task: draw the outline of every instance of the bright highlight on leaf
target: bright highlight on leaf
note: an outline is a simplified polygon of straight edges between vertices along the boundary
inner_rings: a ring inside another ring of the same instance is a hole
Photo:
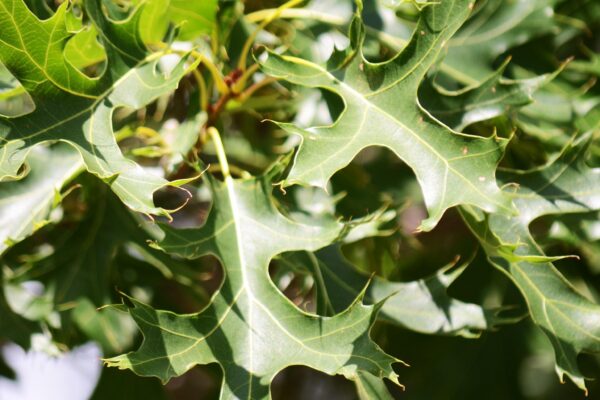
[[[106,72],[98,79],[87,77],[63,57],[63,48],[71,36],[67,28],[68,3],[64,3],[50,19],[41,22],[21,0],[0,2],[0,60],[23,85],[35,103],[35,110],[28,115],[11,119],[0,119],[0,136],[2,140],[0,151],[0,180],[17,178],[31,148],[40,143],[51,141],[63,141],[73,146],[80,154],[87,169],[106,181],[127,206],[137,211],[149,214],[168,214],[167,210],[153,206],[152,193],[167,185],[179,185],[185,182],[168,182],[162,178],[147,172],[137,164],[123,156],[115,139],[112,126],[112,114],[117,107],[139,108],[175,88],[185,71],[185,66],[181,62],[167,78],[158,70],[158,57],[145,49],[136,30],[141,13],[139,8],[124,21],[114,22],[104,15],[99,0],[85,1],[86,8],[98,31],[107,55]]]

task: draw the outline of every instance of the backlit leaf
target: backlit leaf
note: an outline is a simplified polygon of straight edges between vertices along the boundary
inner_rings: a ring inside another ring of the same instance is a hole
[[[117,23],[109,19],[102,10],[100,0],[85,0],[86,9],[100,35],[107,57],[106,71],[98,80],[87,77],[63,57],[63,48],[72,35],[68,32],[66,18],[68,4],[64,2],[50,19],[41,21],[27,9],[22,0],[3,0],[0,4],[0,60],[23,85],[34,101],[36,108],[32,113],[16,118],[0,118],[0,180],[18,178],[23,164],[32,148],[39,143],[59,140],[69,143],[79,152],[87,169],[106,181],[126,205],[138,211],[150,214],[168,214],[167,210],[153,206],[152,194],[158,189],[170,185],[175,186],[184,182],[168,182],[159,176],[148,173],[139,165],[123,156],[114,137],[111,120],[114,109],[118,107],[140,108],[157,97],[174,89],[186,69],[182,61],[168,78],[158,71],[158,54],[150,54],[141,42],[137,30],[141,10],[137,9],[124,21]]]

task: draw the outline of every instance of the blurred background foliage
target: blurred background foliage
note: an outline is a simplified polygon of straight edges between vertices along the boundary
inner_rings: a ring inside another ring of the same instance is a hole
[[[95,312],[102,304],[120,302],[119,290],[152,303],[154,307],[185,313],[199,310],[219,286],[223,274],[217,259],[175,260],[145,246],[146,236],[136,227],[149,225],[141,218],[130,213],[98,179],[83,173],[69,183],[74,189],[52,213],[47,224],[2,255],[4,295],[12,309],[50,330],[55,341],[70,347],[91,339],[101,344],[107,357],[138,347],[141,339],[130,317],[111,309]],[[488,77],[510,57],[502,76],[507,79],[524,79],[555,72],[564,60],[574,58],[554,79],[533,93],[534,103],[509,105],[463,128],[467,134],[513,136],[501,166],[527,170],[552,160],[575,133],[600,130],[600,3],[596,0],[478,0],[474,14],[424,83],[420,100],[426,108],[435,103],[440,92],[465,88]],[[275,191],[281,209],[299,209],[308,214],[331,213],[358,218],[385,207],[395,213],[380,227],[388,233],[344,245],[343,254],[363,271],[403,283],[428,277],[449,263],[468,260],[470,264],[449,289],[451,297],[489,307],[514,306],[501,312],[517,318],[526,308],[517,290],[489,263],[456,211],[451,210],[431,233],[415,231],[426,212],[420,190],[412,171],[385,148],[368,148],[332,178],[328,196],[318,190],[291,186],[285,194]],[[526,318],[490,331],[472,333],[479,338],[425,335],[380,321],[370,334],[383,349],[413,366],[396,369],[407,391],[394,393],[398,399],[498,399],[557,400],[583,398],[583,393],[570,383],[561,385],[555,374],[553,352],[547,338]],[[344,106],[339,98],[325,91],[295,87],[279,82],[263,87],[244,103],[229,102],[218,123],[231,165],[257,175],[278,158],[290,152],[298,142],[265,120],[288,120],[307,127],[335,121]],[[173,147],[173,132],[188,129],[192,139],[204,117],[198,114],[198,93],[192,77],[188,76],[174,93],[137,112],[122,110],[113,118],[122,148],[131,157],[150,167],[163,167],[170,175],[177,170],[166,143]],[[531,230],[550,255],[577,254],[582,260],[566,259],[555,263],[574,285],[596,301],[600,294],[600,229],[597,213],[539,219]],[[322,19],[277,19],[259,37],[260,42],[316,62],[325,62],[334,45],[346,46],[345,33],[354,8],[350,0],[313,0],[306,7],[319,11]],[[129,372],[105,368],[93,399],[217,399],[221,372],[215,365],[196,368],[163,386],[157,380],[140,378]],[[410,36],[419,10],[413,3],[390,0],[364,0],[367,27],[366,56],[373,61],[384,61],[395,54]],[[220,0],[217,21],[223,73],[232,72],[244,41],[255,25],[239,17],[282,5],[280,0]],[[357,399],[352,383],[295,365],[282,372],[272,384],[274,399]],[[284,255],[271,265],[272,278],[285,295],[305,310],[316,311],[315,279],[307,272],[287,268]],[[200,226],[210,208],[210,196],[201,182],[187,187],[195,195],[188,205],[173,216],[176,227]],[[0,113],[7,115],[23,114],[32,107],[26,95],[6,70],[0,68]],[[166,209],[181,202],[180,192],[164,189],[154,199]],[[587,376],[600,376],[599,358],[585,355],[578,359]],[[58,3],[29,0],[30,8],[41,17],[50,15]],[[103,53],[96,51],[97,59],[82,67],[92,76],[102,69]],[[479,45],[461,45],[460,35],[488,35]],[[594,140],[587,164],[600,167],[600,148]],[[216,161],[214,149],[208,144],[201,154],[205,163]],[[31,281],[43,283],[34,296],[22,283]],[[600,386],[591,380],[589,398],[600,398]],[[198,35],[193,45],[209,45],[209,35]],[[125,10],[137,2],[124,0],[118,2]],[[4,365],[2,374],[12,374]]]

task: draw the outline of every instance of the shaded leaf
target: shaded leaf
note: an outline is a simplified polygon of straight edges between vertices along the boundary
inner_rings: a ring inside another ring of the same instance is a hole
[[[78,327],[87,337],[100,345],[106,354],[116,354],[124,351],[132,346],[136,337],[137,331],[136,326],[131,317],[126,313],[109,308],[99,310],[89,299],[83,298],[79,298],[76,306],[73,310],[73,317]]]
[[[108,365],[130,369],[141,375],[158,377],[164,382],[187,371],[196,364],[219,363],[225,375],[220,398],[242,398],[265,399],[269,397],[269,385],[277,373],[289,365],[304,365],[331,374],[341,374],[354,381],[360,372],[398,382],[390,365],[398,360],[385,354],[369,339],[369,331],[380,305],[366,306],[357,301],[341,313],[329,318],[320,317],[302,312],[280,293],[268,276],[268,265],[271,258],[282,252],[302,249],[315,250],[328,244],[339,236],[342,226],[333,220],[322,219],[311,224],[294,222],[280,213],[271,201],[272,181],[269,176],[258,179],[234,180],[229,176],[222,182],[209,178],[213,193],[213,208],[202,228],[178,230],[163,225],[165,236],[158,246],[167,252],[191,258],[212,254],[219,258],[224,268],[225,280],[207,308],[195,314],[181,315],[166,311],[159,311],[130,297],[130,312],[142,331],[145,340],[137,351],[107,360]]]
[[[369,277],[359,272],[344,259],[339,249],[331,246],[316,253],[317,258],[313,266],[320,287],[317,296],[322,298],[319,302],[328,313],[337,312],[345,308],[368,283],[365,298],[366,302],[371,303],[384,301],[378,319],[415,331],[428,334],[457,335],[470,338],[478,337],[481,331],[494,329],[504,324],[517,322],[519,318],[505,318],[500,316],[501,308],[485,308],[476,304],[463,302],[449,296],[447,292],[450,285],[463,273],[468,263],[458,266],[451,264],[439,271],[434,275],[420,280],[408,282],[392,282],[377,276]]]
[[[503,0],[489,0],[480,2],[473,15],[459,31],[449,42],[448,53],[444,59],[444,66],[443,71],[449,73],[459,81],[474,84],[482,81],[493,72],[493,63],[497,57],[514,47],[522,44],[536,37],[552,32],[557,28],[553,19],[554,10],[557,0],[517,0],[507,2]]]
[[[28,167],[31,171],[26,177],[18,181],[2,183],[0,189],[0,254],[4,252],[9,246],[25,238],[47,222],[51,211],[61,197],[60,192],[66,183],[79,173],[83,167],[78,153],[69,146],[61,144],[50,147],[38,146],[30,154],[28,158]]]
[[[356,386],[359,397],[362,400],[369,400],[373,399],[384,400],[392,400],[393,398],[390,394],[387,387],[386,388],[385,382],[380,379],[378,379],[372,375],[358,372],[358,377],[355,381]]]
[[[508,114],[512,111],[533,102],[532,94],[539,88],[555,77],[558,72],[551,74],[547,74],[528,79],[514,80],[507,79],[502,76],[508,64],[508,60],[500,68],[480,84],[457,91],[446,91],[427,80],[425,84],[420,88],[419,95],[424,107],[435,117],[454,129],[461,130],[471,124],[493,118],[500,115]]]
[[[585,51],[590,58],[587,60],[577,60],[570,64],[570,69],[572,69],[584,73],[600,77],[600,54],[591,51],[586,49]]]
[[[138,253],[166,277],[173,279],[178,270],[179,263],[173,262],[173,271],[160,264],[164,255],[160,252],[146,247],[147,233],[139,227],[139,223],[115,196],[100,186],[101,190],[97,190],[84,218],[61,234],[58,227],[52,232],[48,243],[54,251],[43,257],[36,257],[14,269],[10,282],[21,282],[35,279],[44,282],[47,288],[52,288],[51,301],[51,311],[66,309],[65,317],[71,318],[78,327],[91,338],[99,342],[107,353],[116,353],[124,351],[132,342],[137,331],[128,314],[119,313],[114,310],[97,310],[101,306],[110,302],[116,293],[114,284],[117,267],[121,266],[116,259],[118,251],[123,250],[129,245],[134,245],[143,250]]]
[[[600,307],[579,293],[546,258],[542,250],[529,233],[529,224],[537,218],[545,215],[584,212],[600,209],[600,169],[591,169],[585,164],[584,157],[589,141],[589,135],[585,135],[569,145],[557,160],[539,169],[525,172],[504,172],[500,178],[506,182],[514,182],[517,186],[513,195],[515,203],[520,212],[519,216],[511,218],[498,215],[487,215],[469,208],[462,208],[461,212],[468,225],[481,243],[492,264],[507,274],[519,289],[527,302],[532,319],[547,335],[555,350],[557,372],[561,378],[566,374],[579,388],[585,389],[584,377],[578,366],[577,357],[580,352],[600,352]]]

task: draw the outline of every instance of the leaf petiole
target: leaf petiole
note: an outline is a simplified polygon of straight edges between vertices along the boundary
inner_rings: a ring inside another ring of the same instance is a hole
[[[226,179],[230,177],[230,171],[223,144],[219,133],[216,128],[211,126],[207,128],[207,132],[214,144],[223,177]]]
[[[289,8],[280,12],[279,18],[288,19],[308,19],[330,24],[335,25],[343,25],[347,23],[346,19],[330,14],[312,10],[297,8]],[[264,20],[277,11],[274,7],[273,9],[266,9],[250,13],[245,16],[246,21],[252,23],[257,23]]]
[[[199,60],[201,64],[205,66],[213,78],[215,82],[216,87],[220,94],[224,94],[229,92],[229,88],[225,81],[223,76],[220,71],[214,63],[207,57],[203,54],[197,51],[193,50],[189,53],[194,57]]]

